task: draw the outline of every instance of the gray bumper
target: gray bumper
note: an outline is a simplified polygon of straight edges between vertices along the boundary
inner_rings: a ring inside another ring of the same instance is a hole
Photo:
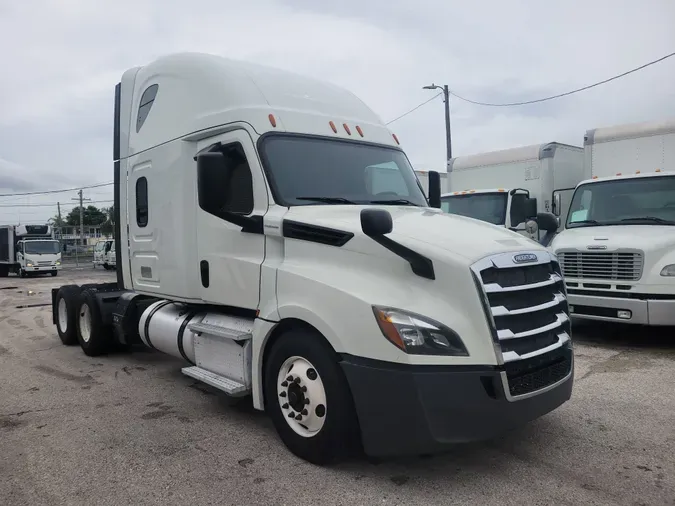
[[[582,319],[619,322],[643,325],[662,326],[675,325],[675,300],[647,300],[596,296],[572,294],[568,294],[571,317]],[[630,312],[630,318],[617,316],[619,311]]]

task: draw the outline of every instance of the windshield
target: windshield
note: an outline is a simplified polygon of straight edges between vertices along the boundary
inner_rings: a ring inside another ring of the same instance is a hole
[[[569,210],[566,228],[572,228],[584,226],[592,226],[634,224],[675,225],[675,177],[663,176],[665,177],[650,177],[591,183],[578,187],[574,194]]]
[[[427,206],[427,202],[407,157],[400,149],[327,139],[277,135],[266,137],[262,142],[261,151],[268,177],[271,182],[275,199],[279,204],[289,206],[327,204],[393,204]]]
[[[505,221],[507,204],[507,193],[483,193],[481,194],[457,195],[447,196],[441,197],[441,207],[444,212],[469,217],[497,225],[504,225]]]
[[[58,254],[60,251],[60,245],[58,241],[53,241],[28,241],[24,243],[24,254]]]

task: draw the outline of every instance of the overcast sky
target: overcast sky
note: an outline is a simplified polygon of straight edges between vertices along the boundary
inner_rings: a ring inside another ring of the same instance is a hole
[[[478,101],[507,102],[532,99],[561,92],[606,78],[675,51],[675,0],[563,0],[556,2],[537,0],[486,0],[470,2],[451,0],[340,0],[335,2],[310,0],[258,0],[248,3],[229,0],[1,0],[0,5],[0,194],[69,187],[112,181],[112,129],[113,87],[125,69],[175,51],[204,51],[280,67],[324,79],[351,89],[387,122],[429,98],[434,92],[421,89],[426,83],[447,84],[459,94]],[[454,156],[551,141],[581,145],[586,129],[622,123],[675,117],[675,60],[671,60],[593,90],[543,104],[506,108],[481,107],[451,99]],[[444,115],[441,99],[437,99],[391,125],[416,168],[445,169]],[[43,221],[56,213],[56,207],[5,207],[11,204],[51,204],[65,201],[64,212],[72,207],[72,192],[31,198],[0,197],[0,223]],[[95,202],[111,199],[111,189],[100,188],[84,193]]]

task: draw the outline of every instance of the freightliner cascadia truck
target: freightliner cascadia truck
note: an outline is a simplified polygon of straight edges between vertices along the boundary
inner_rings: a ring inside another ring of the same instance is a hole
[[[185,361],[182,373],[235,397],[251,396],[253,407],[268,412],[282,441],[297,456],[320,465],[356,450],[374,456],[431,453],[457,443],[488,438],[551,412],[570,399],[573,382],[573,354],[565,288],[557,259],[540,245],[516,233],[481,221],[441,212],[439,174],[431,174],[428,202],[398,140],[373,111],[352,93],[335,86],[287,72],[205,54],[184,53],[162,57],[152,63],[126,71],[115,88],[114,147],[116,283],[61,287],[53,291],[53,320],[63,344],[78,344],[89,357],[138,343]]]

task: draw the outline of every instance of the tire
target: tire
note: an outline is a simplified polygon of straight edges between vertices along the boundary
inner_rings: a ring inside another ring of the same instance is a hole
[[[350,389],[337,360],[337,356],[320,333],[312,329],[297,328],[286,331],[273,344],[265,363],[265,390],[266,408],[282,441],[293,454],[316,465],[324,465],[339,461],[356,449],[359,439],[358,424]],[[305,416],[299,422],[308,422],[304,426],[288,415],[292,412],[297,416]],[[303,411],[297,412],[303,403],[307,406]],[[286,374],[295,378],[289,382]],[[300,394],[303,388],[310,388]],[[295,401],[295,409],[290,401]]]
[[[27,274],[25,270],[20,268],[19,275],[22,278],[26,278]]]
[[[78,344],[76,324],[76,319],[78,300],[80,293],[80,288],[75,285],[62,286],[57,293],[55,304],[57,332],[62,343],[67,346]]]
[[[0,278],[8,277],[9,276],[9,272],[10,270],[8,265],[0,265]]]
[[[58,275],[58,271],[52,271],[51,274],[52,277],[56,277]]]
[[[84,353],[88,356],[94,357],[107,353],[113,342],[112,327],[104,324],[102,318],[97,300],[95,295],[97,291],[95,288],[89,288],[82,291],[79,298],[78,310],[76,315],[77,339]]]

